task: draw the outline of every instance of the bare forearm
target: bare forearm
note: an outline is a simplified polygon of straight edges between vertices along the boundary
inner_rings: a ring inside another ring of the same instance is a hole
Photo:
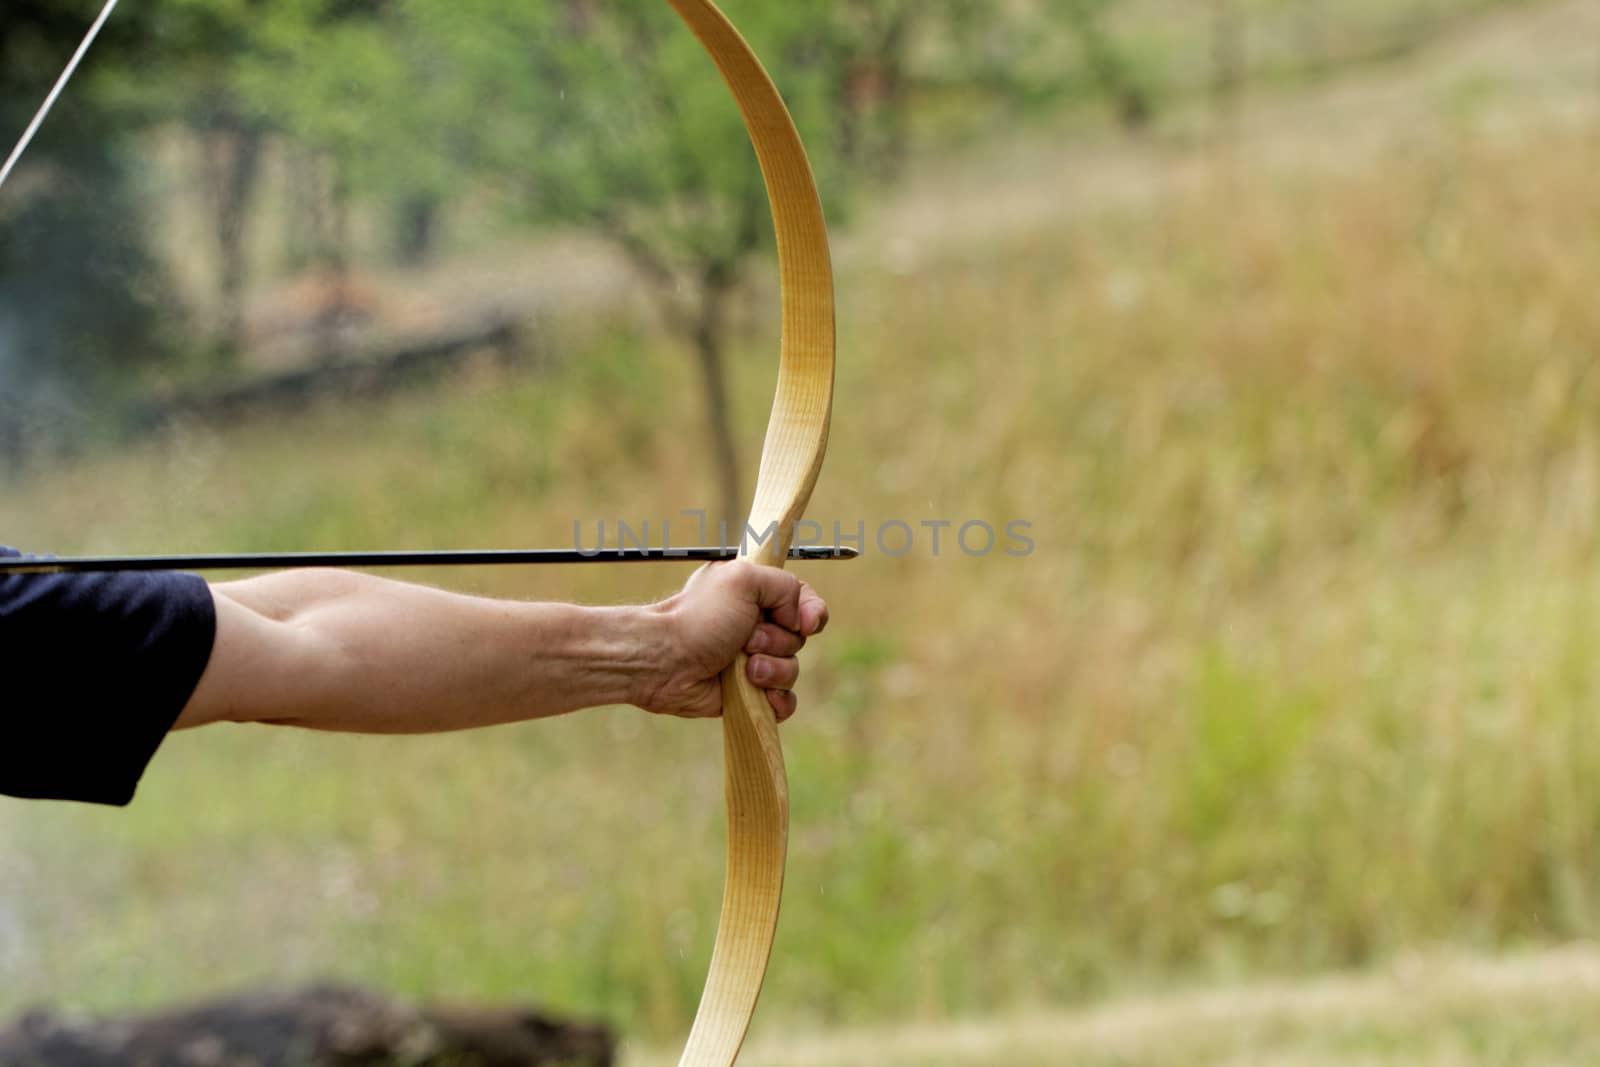
[[[665,642],[660,615],[649,608],[598,608],[546,603],[520,603],[469,597],[347,572],[310,571],[285,573],[213,587],[218,610],[218,636],[211,664],[178,724],[182,727],[222,720],[274,722],[319,729],[375,733],[419,733],[463,729],[553,715],[595,705],[643,702],[663,669]]]

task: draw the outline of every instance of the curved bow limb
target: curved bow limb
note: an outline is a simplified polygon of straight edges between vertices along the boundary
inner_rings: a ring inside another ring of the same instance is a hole
[[[709,0],[668,0],[710,53],[735,96],[754,144],[767,187],[776,232],[783,308],[778,383],[748,526],[762,541],[741,537],[741,558],[781,568],[810,497],[825,454],[832,405],[835,346],[834,290],[826,226],[812,171],[798,133],[777,89],[742,36]],[[747,680],[745,655],[722,676],[728,822],[728,861],[722,909],[707,982],[679,1067],[726,1067],[735,1061],[752,1017],[771,953],[781,897],[788,833],[788,789],[776,720],[764,693]]]

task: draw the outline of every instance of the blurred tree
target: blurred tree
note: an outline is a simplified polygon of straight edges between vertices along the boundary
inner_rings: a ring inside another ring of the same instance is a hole
[[[135,367],[169,351],[163,322],[170,309],[164,276],[148,250],[125,131],[137,117],[106,91],[105,64],[84,67],[0,195],[0,453],[14,466],[31,448],[81,437],[97,425],[91,404],[119,390]],[[0,151],[8,152],[88,28],[98,5],[54,0],[8,0],[0,32]],[[110,27],[101,41],[102,48],[134,54],[150,47],[142,23]]]
[[[854,164],[889,176],[897,171],[907,149],[910,90],[910,52],[919,23],[938,18],[943,13],[939,4],[914,0],[842,0],[833,21],[820,29],[833,35],[828,47],[847,55],[832,89],[835,135],[842,157]]]
[[[1210,0],[1211,24],[1211,94],[1216,115],[1222,124],[1230,120],[1243,85],[1246,67],[1246,23],[1240,0]]]
[[[256,49],[240,65],[236,83],[255,110],[300,141],[329,154],[349,182],[392,206],[423,244],[447,195],[486,191],[518,219],[581,225],[615,242],[644,279],[663,320],[693,353],[703,386],[722,515],[737,519],[740,477],[727,386],[728,306],[770,234],[762,182],[738,112],[705,54],[665,3],[606,4],[585,0],[374,0],[362,6],[338,0],[293,0],[285,5],[300,15],[263,20]],[[836,214],[861,179],[893,173],[906,152],[908,116],[928,55],[946,83],[1005,93],[1037,92],[1044,63],[1019,72],[1016,57],[1035,56],[1062,12],[1097,83],[1117,100],[1125,122],[1143,122],[1150,100],[1103,23],[1109,0],[1073,0],[1067,5],[1024,5],[997,15],[982,0],[861,0],[778,4],[749,1],[729,6],[782,85]]]
[[[397,220],[397,251],[412,258],[427,254],[432,242],[439,205],[474,178],[473,138],[467,128],[474,119],[476,75],[470,68],[446,70],[448,39],[435,39],[416,17],[433,7],[446,19],[454,5],[444,0],[293,0],[280,6],[277,15],[255,25],[251,50],[235,57],[231,72],[247,106],[293,138],[301,149],[321,157],[335,172],[330,180],[336,188],[358,187],[371,199],[390,206]],[[345,256],[345,249],[324,249],[324,256]],[[509,0],[500,0],[499,8],[515,8]],[[343,225],[336,221],[328,228],[336,233]]]
[[[1116,0],[1063,0],[1059,2],[999,5],[983,0],[838,0],[825,18],[812,13],[815,31],[826,36],[828,53],[838,58],[833,107],[841,152],[847,162],[879,177],[893,177],[906,156],[912,107],[931,91],[980,96],[1004,106],[1054,101],[1084,85],[1109,100],[1123,125],[1136,129],[1154,117],[1155,95],[1138,68],[1132,50],[1113,33],[1108,21]],[[1083,66],[1083,77],[1062,62],[1061,41],[1071,41]]]
[[[580,0],[393,0],[387,20],[341,20],[310,38],[290,34],[275,40],[270,62],[253,64],[244,80],[254,101],[296,135],[335,154],[355,182],[403,204],[472,186],[490,189],[502,205],[522,219],[583,224],[616,243],[643,277],[664,320],[694,353],[704,388],[722,515],[738,517],[739,473],[727,386],[728,307],[751,258],[769,238],[765,190],[738,113],[707,57],[665,4],[603,5]],[[839,51],[848,36],[823,13],[798,5],[762,5],[735,12],[773,67],[833,192],[848,173],[829,102],[853,57]]]
[[[382,12],[386,0],[163,0],[143,15],[163,44],[161,79],[144,79],[129,67],[124,92],[155,120],[180,122],[195,137],[217,261],[215,351],[223,367],[234,363],[245,346],[245,303],[250,253],[247,230],[259,188],[270,138],[280,132],[285,118],[282,97],[304,97],[300,86],[283,86],[263,97],[252,79],[266,56],[289,43],[303,43]],[[317,234],[313,254],[335,265],[343,259],[343,241],[337,215],[326,221],[319,202],[302,200],[299,208],[309,213]],[[314,131],[303,121],[293,128],[303,138]]]
[[[727,388],[728,305],[753,255],[769,240],[768,206],[761,176],[737,109],[699,45],[664,4],[642,5],[625,14],[610,5],[570,4],[545,9],[549,22],[528,27],[538,78],[522,108],[504,114],[510,123],[525,115],[526,137],[502,127],[486,144],[494,170],[521,184],[525,204],[536,214],[584,223],[616,242],[648,282],[665,322],[689,344],[700,370],[710,437],[718,472],[718,514],[732,522],[742,520],[740,476]],[[850,173],[829,102],[860,64],[849,37],[813,6],[748,5],[738,13],[742,29],[754,39],[784,92],[836,208]]]
[[[1114,17],[1120,10],[1118,0],[1040,0],[1000,4],[962,0],[920,6],[905,65],[908,96],[921,107],[940,95],[953,102],[998,108],[1003,118],[1014,123],[1023,109],[1051,113],[1063,103],[1100,98],[1109,103],[1119,123],[1129,129],[1139,129],[1153,119],[1159,102],[1159,81],[1150,70],[1149,42],[1118,30]],[[981,127],[989,128],[997,114],[991,109]]]
[[[1154,107],[1151,90],[1138,76],[1130,57],[1107,28],[1105,18],[1113,0],[1062,0],[1059,13],[1067,22],[1078,42],[1084,62],[1097,87],[1111,102],[1122,125],[1129,129],[1141,129],[1153,118]]]
[[[260,168],[264,131],[243,112],[228,85],[227,69],[230,55],[248,46],[253,0],[165,0],[158,4],[119,9],[94,57],[101,72],[98,84],[99,99],[112,101],[122,114],[122,135],[176,120],[194,131],[199,144],[200,171],[218,264],[216,349],[228,360],[239,348],[246,258],[244,248],[245,227]],[[84,95],[87,87],[78,85],[73,94]]]

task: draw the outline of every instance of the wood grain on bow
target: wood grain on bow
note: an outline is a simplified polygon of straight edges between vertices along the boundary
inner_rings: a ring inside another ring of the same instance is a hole
[[[668,0],[710,53],[734,95],[754,143],[767,188],[776,231],[783,309],[778,383],[748,526],[759,533],[774,532],[765,542],[741,542],[741,554],[759,564],[781,567],[818,475],[825,454],[832,404],[835,346],[834,294],[829,246],[821,204],[804,147],[783,100],[748,44],[710,0]],[[763,693],[748,681],[743,654],[722,676],[728,819],[728,857],[723,903],[708,979],[680,1067],[724,1067],[735,1061],[751,1020],[771,953],[783,882],[788,830],[788,791],[775,717]]]

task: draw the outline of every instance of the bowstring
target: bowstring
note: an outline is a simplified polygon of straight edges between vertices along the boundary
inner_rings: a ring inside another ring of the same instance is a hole
[[[107,0],[74,54],[0,169],[0,187],[3,187],[17,163],[22,156],[113,12],[120,0]]]

